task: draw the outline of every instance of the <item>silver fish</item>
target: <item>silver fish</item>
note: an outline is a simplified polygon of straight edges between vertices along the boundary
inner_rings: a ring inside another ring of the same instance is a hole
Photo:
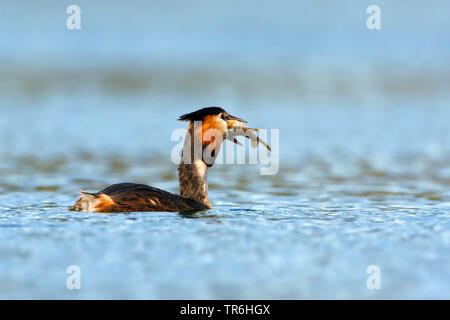
[[[271,152],[271,148],[267,143],[257,136],[257,132],[260,130],[256,128],[249,128],[242,123],[240,122],[235,124],[232,128],[228,130],[226,138],[227,139],[237,144],[242,146],[242,144],[234,137],[241,136],[242,136],[250,140],[252,148],[256,148],[258,145],[260,143],[266,147]]]

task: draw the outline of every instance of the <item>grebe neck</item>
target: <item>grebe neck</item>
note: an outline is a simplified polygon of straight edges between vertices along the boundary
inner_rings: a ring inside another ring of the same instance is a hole
[[[208,167],[202,159],[203,148],[201,140],[201,131],[195,134],[193,126],[190,126],[187,133],[183,147],[183,151],[178,169],[178,173],[180,189],[180,194],[181,196],[195,200],[203,204],[208,208],[212,208],[212,207],[208,199],[208,194],[207,171]]]
[[[212,208],[208,198],[208,186],[206,174],[207,172],[207,168],[206,164],[202,161],[192,164],[188,164],[180,163],[178,170],[180,190],[180,194],[181,196],[195,200],[203,204],[208,208]]]

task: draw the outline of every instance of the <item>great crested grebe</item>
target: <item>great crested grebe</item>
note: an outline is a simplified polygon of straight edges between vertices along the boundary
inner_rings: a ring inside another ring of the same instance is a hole
[[[252,146],[256,147],[258,143],[262,143],[270,150],[269,146],[255,135],[256,129],[249,128],[244,124],[245,120],[230,115],[223,109],[219,107],[207,107],[179,117],[178,121],[189,121],[189,125],[185,139],[178,171],[180,190],[180,195],[173,194],[163,190],[141,184],[129,183],[121,183],[112,185],[96,193],[90,193],[80,190],[81,197],[70,210],[75,211],[87,211],[104,213],[145,211],[174,212],[205,211],[212,208],[207,196],[207,169],[212,166],[224,139],[230,140],[237,144],[242,145],[234,137],[243,136],[249,138],[252,142]]]

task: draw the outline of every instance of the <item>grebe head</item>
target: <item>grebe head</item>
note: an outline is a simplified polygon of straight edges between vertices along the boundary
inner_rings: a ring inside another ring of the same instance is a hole
[[[209,129],[215,129],[221,131],[224,135],[227,130],[233,128],[242,126],[242,124],[248,122],[240,118],[233,116],[226,112],[223,108],[219,107],[208,107],[197,110],[191,113],[185,114],[179,117],[178,121],[189,121],[191,126],[193,122],[197,121],[202,122],[203,133],[204,132]]]
[[[183,157],[185,157],[194,163],[196,159],[202,161],[211,167],[214,162],[216,157],[220,150],[221,144],[225,138],[239,145],[243,145],[234,138],[230,136],[230,132],[238,128],[247,127],[243,124],[247,122],[240,118],[231,115],[220,107],[206,107],[179,117],[178,121],[189,121],[188,136],[191,139],[186,139],[183,151]],[[201,148],[195,149],[196,144],[191,141],[200,142]]]

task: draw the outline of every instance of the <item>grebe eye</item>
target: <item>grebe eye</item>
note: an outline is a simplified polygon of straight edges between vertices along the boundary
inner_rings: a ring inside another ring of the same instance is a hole
[[[222,120],[226,120],[224,113],[222,113],[221,116]]]

